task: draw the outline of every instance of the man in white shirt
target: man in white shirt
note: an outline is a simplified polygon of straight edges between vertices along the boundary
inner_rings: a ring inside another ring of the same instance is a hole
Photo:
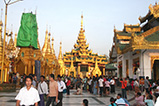
[[[156,102],[155,105],[155,106],[159,106],[159,97],[158,97]]]
[[[26,76],[25,80],[26,86],[20,89],[19,93],[18,94],[15,99],[17,100],[16,105],[17,106],[38,106],[38,103],[40,100],[38,92],[34,87],[31,87],[32,83],[32,77],[28,76]]]
[[[123,98],[121,98],[121,94],[118,94],[117,96],[117,100],[114,102],[117,104],[126,104]]]
[[[44,103],[44,96],[48,95],[48,86],[46,82],[45,81],[44,82],[45,78],[43,75],[40,77],[40,81],[38,85],[38,90],[40,97],[40,99],[39,106],[45,106]]]
[[[111,93],[115,93],[115,80],[113,76],[111,80],[110,80],[111,92]]]
[[[103,90],[103,83],[104,81],[101,75],[99,81],[98,79],[100,91],[100,96],[102,96]]]
[[[58,82],[57,80],[58,86],[58,99],[60,100],[58,104],[56,105],[58,106],[62,106],[63,92],[64,89],[65,91],[66,87],[65,83],[61,80],[61,76],[59,74],[58,76]]]

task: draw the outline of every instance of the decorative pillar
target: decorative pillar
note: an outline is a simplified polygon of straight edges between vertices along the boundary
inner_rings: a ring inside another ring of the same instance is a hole
[[[7,80],[7,68],[5,68],[4,77],[4,82],[8,81]]]
[[[25,73],[27,76],[27,65],[25,65]]]
[[[45,77],[44,71],[44,67],[45,68],[43,65],[43,69],[42,73]]]
[[[103,67],[103,75],[105,75],[105,67]]]
[[[50,73],[51,74],[53,74],[53,68],[52,66]]]
[[[16,67],[15,65],[14,67],[14,72],[16,73],[17,72]]]
[[[31,69],[31,60],[29,60],[28,69],[28,74],[31,74],[32,70]]]
[[[35,65],[33,65],[33,74],[35,74]]]

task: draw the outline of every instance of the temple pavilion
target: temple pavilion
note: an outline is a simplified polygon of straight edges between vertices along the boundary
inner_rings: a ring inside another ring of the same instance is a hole
[[[0,23],[0,82],[2,79],[2,82],[8,82],[9,80],[9,75],[12,73],[17,73],[17,72],[21,75],[27,74],[25,75],[34,74],[35,74],[36,67],[35,66],[36,61],[39,61],[40,63],[40,68],[39,70],[41,75],[47,76],[48,75],[52,73],[53,73],[56,75],[60,74],[59,71],[60,65],[59,67],[58,60],[55,55],[54,44],[54,38],[51,39],[51,33],[46,30],[45,35],[44,45],[43,45],[42,49],[41,49],[38,38],[39,37],[38,30],[38,26],[37,29],[37,41],[36,43],[37,47],[36,49],[32,47],[28,46],[25,46],[17,47],[17,33],[15,33],[14,41],[13,38],[13,32],[7,34],[7,37],[5,51],[5,59],[3,72],[1,68],[2,62],[1,64],[2,60],[3,43],[2,32],[3,27],[3,23],[1,20]],[[25,28],[24,29],[25,31]]]
[[[78,75],[80,75],[80,77],[87,76],[87,77],[92,76],[96,76],[105,75],[105,64],[107,64],[107,59],[105,55],[99,55],[96,53],[92,53],[92,50],[88,49],[89,48],[89,44],[86,43],[87,40],[85,38],[85,30],[83,28],[83,15],[81,15],[81,26],[78,37],[76,44],[74,46],[74,50],[73,48],[71,52],[67,52],[63,54],[63,60],[65,67],[65,72],[64,70],[62,74],[63,74],[76,77]]]
[[[124,26],[123,30],[120,30],[120,31],[115,28],[114,29],[114,37],[113,41],[114,43],[112,47],[112,49],[110,53],[110,57],[112,62],[116,62],[118,67],[117,69],[117,73],[118,77],[125,77],[129,76],[132,79],[135,73],[138,77],[139,78],[141,76],[150,76],[148,77],[155,80],[159,79],[159,12],[158,14],[159,8],[159,4],[156,3],[155,5],[151,5],[149,6],[149,10],[146,16],[142,17],[139,17],[140,24],[132,25],[130,25],[124,24]]]

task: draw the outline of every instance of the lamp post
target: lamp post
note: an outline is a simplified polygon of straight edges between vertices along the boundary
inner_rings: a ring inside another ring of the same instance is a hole
[[[4,66],[4,62],[5,50],[5,43],[6,35],[6,31],[7,17],[7,11],[8,5],[10,5],[20,1],[21,1],[23,0],[18,0],[11,2],[11,0],[8,1],[8,2],[5,0],[4,0],[5,6],[5,20],[4,33],[3,43],[3,47],[2,60],[1,74],[1,83],[3,83],[4,78],[3,77],[3,73],[4,69],[3,71]]]

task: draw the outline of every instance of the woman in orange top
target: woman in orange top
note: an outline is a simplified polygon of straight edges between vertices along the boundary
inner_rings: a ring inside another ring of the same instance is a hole
[[[121,86],[122,92],[122,98],[128,99],[127,98],[126,90],[127,82],[125,79],[125,77],[122,81],[122,79],[120,80],[122,87]]]

